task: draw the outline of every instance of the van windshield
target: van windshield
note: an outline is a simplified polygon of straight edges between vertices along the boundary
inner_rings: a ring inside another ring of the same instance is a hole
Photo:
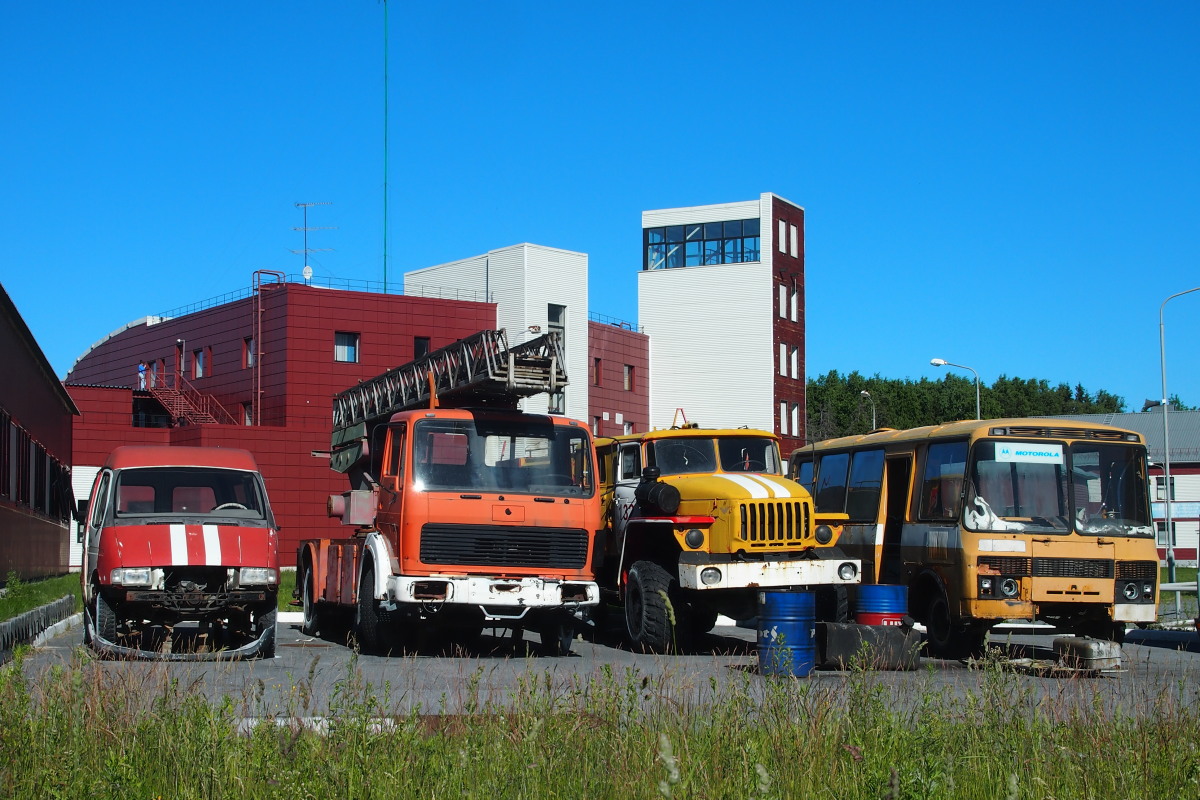
[[[252,472],[215,468],[169,467],[148,467],[121,470],[118,476],[113,512],[116,518],[182,516],[190,518],[198,516],[244,519],[264,521],[268,512],[258,475]]]

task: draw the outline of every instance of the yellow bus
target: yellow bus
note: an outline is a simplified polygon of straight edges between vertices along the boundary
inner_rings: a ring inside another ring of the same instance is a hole
[[[961,421],[907,430],[882,429],[868,434],[824,441],[793,451],[788,474],[811,491],[818,514],[843,512],[848,518],[837,542],[848,556],[862,561],[862,582],[907,585],[910,616],[925,625],[931,654],[958,659],[982,651],[989,626],[1004,620],[1045,621],[1064,631],[1121,642],[1127,623],[1154,622],[1157,610],[1159,565],[1149,502],[1146,447],[1140,434],[1111,426],[1046,418]]]

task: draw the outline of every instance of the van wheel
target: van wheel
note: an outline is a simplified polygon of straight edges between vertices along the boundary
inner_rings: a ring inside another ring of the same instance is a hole
[[[276,652],[276,627],[277,609],[272,609],[258,617],[256,628],[260,636],[266,634],[259,652],[259,657],[265,659],[274,659]]]
[[[673,632],[669,614],[669,594],[672,582],[668,573],[658,564],[648,561],[639,561],[634,563],[629,572],[625,592],[625,616],[628,639],[633,647],[647,652],[663,654],[671,649]]]
[[[93,618],[97,636],[102,640],[111,643],[115,643],[117,636],[117,615],[113,609],[100,592],[96,590],[93,614]]]

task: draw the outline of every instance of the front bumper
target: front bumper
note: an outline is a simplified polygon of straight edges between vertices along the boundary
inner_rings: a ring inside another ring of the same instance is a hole
[[[495,578],[475,576],[430,576],[426,577],[392,576],[388,582],[388,595],[392,604],[441,603],[482,607],[486,612],[490,609],[510,609],[521,613],[528,608],[560,608],[571,609],[598,604],[600,596],[599,588],[596,582],[534,578]]]
[[[735,589],[858,584],[861,579],[861,563],[858,559],[838,558],[834,559],[808,559],[769,561],[733,561],[678,564],[680,588],[706,591]],[[705,584],[701,579],[701,572],[710,568],[720,570],[720,579],[714,583]],[[839,577],[839,567],[848,563],[854,565],[854,577],[850,579]]]
[[[101,657],[117,659],[181,662],[222,661],[252,658],[258,655],[262,649],[275,635],[275,629],[264,630],[257,639],[235,649],[224,649],[206,652],[177,652],[164,653],[157,651],[126,647],[99,637],[89,609],[86,605],[83,613],[92,649]]]

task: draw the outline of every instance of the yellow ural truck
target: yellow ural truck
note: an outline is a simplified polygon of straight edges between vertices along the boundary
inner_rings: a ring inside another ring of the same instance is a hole
[[[768,432],[746,429],[703,429],[693,425],[596,440],[603,509],[604,552],[597,573],[604,602],[622,606],[627,639],[637,649],[660,653],[684,646],[691,639],[712,629],[719,614],[740,620],[755,617],[760,590],[810,589],[816,592],[818,618],[842,622],[846,615],[848,585],[859,583],[860,561],[845,557],[836,544],[845,514],[816,517],[811,496],[802,486],[784,477],[776,436]]]

